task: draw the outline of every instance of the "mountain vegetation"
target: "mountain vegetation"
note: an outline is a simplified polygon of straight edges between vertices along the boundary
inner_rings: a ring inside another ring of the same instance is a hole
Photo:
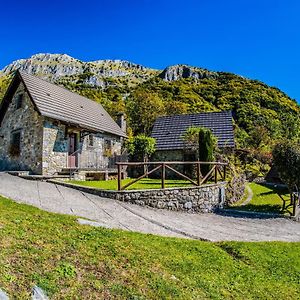
[[[283,138],[294,140],[300,140],[300,107],[297,102],[278,89],[267,85],[257,80],[251,80],[234,74],[223,72],[214,72],[199,68],[183,65],[171,66],[162,71],[155,70],[125,61],[117,60],[102,60],[91,62],[83,62],[67,55],[51,54],[37,54],[28,59],[16,61],[4,68],[0,73],[0,96],[2,96],[14,71],[19,69],[52,81],[80,94],[101,103],[114,118],[122,111],[126,114],[129,127],[129,135],[145,134],[149,136],[154,120],[159,116],[169,114],[178,114],[228,110],[232,111],[235,124],[235,132],[237,148],[247,150],[251,155],[250,160],[267,160],[274,145]]]

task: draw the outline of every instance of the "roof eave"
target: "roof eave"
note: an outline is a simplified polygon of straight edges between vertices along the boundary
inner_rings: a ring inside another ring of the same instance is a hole
[[[95,128],[91,126],[86,126],[78,123],[72,122],[67,119],[61,118],[56,118],[58,117],[50,114],[43,113],[42,115],[45,117],[58,121],[62,122],[67,125],[77,127],[83,130],[88,130],[92,132],[99,133],[105,133],[121,137],[126,138],[127,138],[127,136],[124,132],[124,134],[119,134],[114,132],[110,132],[106,130],[103,130]]]

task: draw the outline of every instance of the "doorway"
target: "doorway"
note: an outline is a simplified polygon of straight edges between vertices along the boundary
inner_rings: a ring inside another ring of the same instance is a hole
[[[70,133],[69,136],[69,142],[68,159],[68,167],[71,168],[77,168],[78,166],[78,152],[76,152],[78,149],[77,133]]]

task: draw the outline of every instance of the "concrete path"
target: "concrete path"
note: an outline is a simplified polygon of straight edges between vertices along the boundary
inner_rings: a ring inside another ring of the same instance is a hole
[[[202,240],[219,241],[231,240],[242,241],[300,241],[300,224],[291,220],[282,218],[268,218],[246,217],[211,214],[194,214],[147,208],[97,196],[80,192],[80,191],[49,183],[38,181],[31,181],[12,176],[5,173],[0,173],[0,194],[6,197],[13,199],[18,202],[25,203],[35,206],[47,211],[74,215],[93,220],[108,228],[117,228],[132,231],[162,235],[167,236],[198,239]]]
[[[246,188],[248,195],[246,199],[241,205],[241,206],[245,206],[245,205],[249,204],[253,197],[253,192],[250,186],[249,186],[247,183]]]

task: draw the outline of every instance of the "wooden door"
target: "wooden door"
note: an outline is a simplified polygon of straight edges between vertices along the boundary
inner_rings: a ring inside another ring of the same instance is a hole
[[[74,153],[77,151],[77,138],[76,133],[70,133],[69,136],[69,143],[68,160],[68,167],[71,168],[76,168],[77,166],[77,159],[78,153]]]

